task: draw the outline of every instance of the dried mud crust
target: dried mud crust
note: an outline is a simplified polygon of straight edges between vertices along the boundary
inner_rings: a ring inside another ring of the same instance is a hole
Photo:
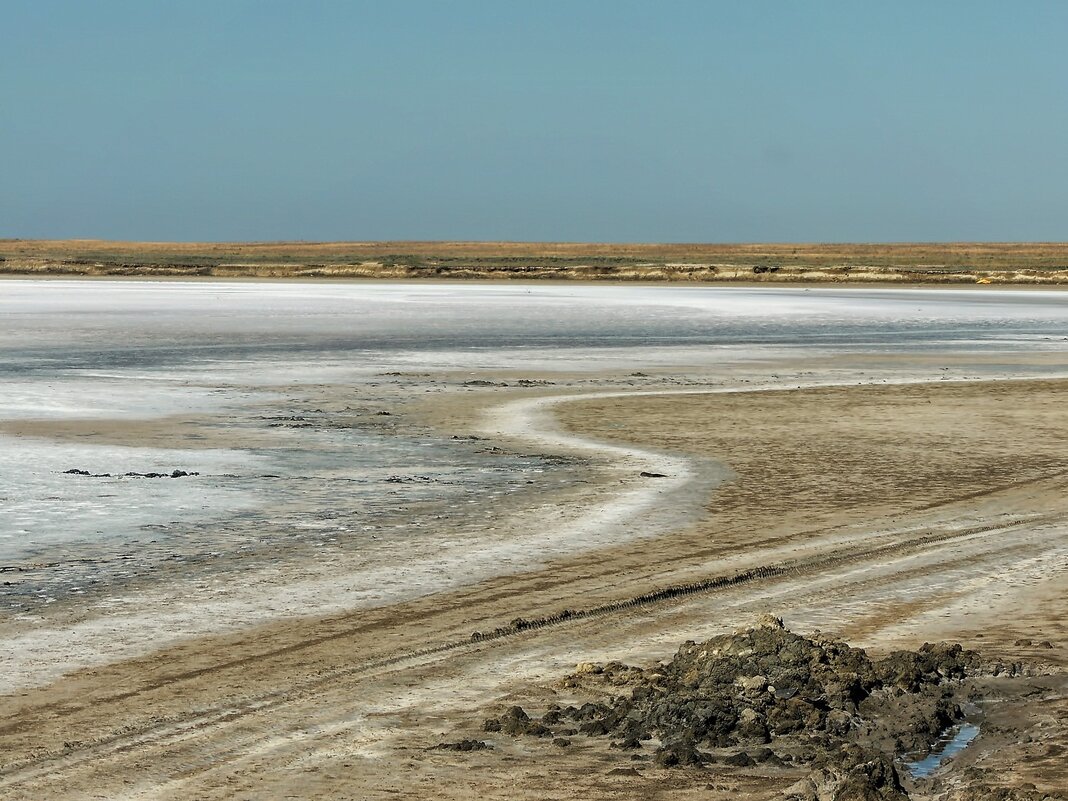
[[[483,722],[483,736],[540,738],[560,748],[570,748],[575,738],[599,739],[640,766],[675,769],[760,770],[798,779],[786,788],[783,797],[800,801],[846,801],[857,798],[902,801],[912,798],[939,798],[945,801],[1065,799],[1068,795],[1039,791],[1036,787],[998,788],[996,778],[972,768],[964,779],[947,784],[943,779],[912,779],[903,768],[906,761],[929,755],[942,734],[967,721],[982,726],[984,704],[1008,697],[1037,671],[1022,663],[984,662],[982,655],[957,644],[927,643],[915,650],[897,650],[874,660],[862,649],[817,634],[806,637],[787,630],[780,619],[765,615],[755,627],[698,643],[686,641],[671,660],[645,669],[613,661],[604,665],[585,663],[559,683],[559,689],[589,697],[584,703],[552,704],[537,718],[515,704]]]

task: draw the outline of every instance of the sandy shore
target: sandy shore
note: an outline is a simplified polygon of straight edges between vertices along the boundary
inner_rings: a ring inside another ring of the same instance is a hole
[[[565,751],[541,742],[494,736],[492,751],[458,754],[427,749],[444,739],[475,735],[485,714],[515,701],[536,706],[570,697],[557,681],[580,661],[617,659],[644,664],[670,656],[681,642],[728,631],[764,611],[782,615],[795,631],[824,630],[876,651],[950,637],[982,650],[992,659],[1025,660],[1040,674],[1068,669],[1068,503],[1063,488],[1068,469],[1068,381],[1040,380],[811,388],[774,391],[624,395],[614,392],[548,407],[544,390],[499,406],[495,391],[410,409],[443,430],[528,442],[546,450],[599,449],[606,466],[577,492],[558,495],[554,504],[516,513],[498,539],[515,561],[488,544],[461,543],[435,592],[359,605],[337,582],[303,588],[279,576],[275,586],[290,612],[324,603],[317,616],[260,623],[233,613],[233,631],[192,636],[146,655],[124,657],[122,625],[99,625],[99,643],[114,637],[117,647],[88,668],[57,679],[29,676],[0,699],[0,792],[6,798],[510,798],[772,798],[797,776],[765,771],[616,771],[627,759],[592,740]],[[957,761],[1015,783],[1053,792],[1068,782],[1060,755],[1068,745],[1064,681],[1057,690],[1011,708]],[[616,603],[662,587],[779,563],[793,566],[779,575],[671,599],[621,607]],[[532,630],[510,631],[510,621],[556,615],[564,608],[594,613]],[[499,637],[472,641],[471,633],[498,630]],[[559,551],[545,546],[563,530]],[[1050,648],[1015,643],[1049,641]]]
[[[87,615],[84,607],[52,613],[46,622],[0,624],[7,650],[0,658],[0,693],[10,694],[82,668],[138,656],[174,642],[243,629],[284,618],[303,618],[386,606],[533,569],[610,544],[619,544],[669,531],[698,516],[705,496],[730,473],[717,463],[635,446],[600,442],[558,429],[551,416],[552,408],[570,397],[549,395],[522,398],[492,407],[471,424],[479,436],[525,448],[589,459],[586,484],[547,493],[551,500],[495,505],[495,531],[471,533],[443,521],[441,536],[425,541],[407,539],[401,557],[388,554],[377,560],[362,555],[242,568],[239,583],[197,581],[192,592],[187,583],[157,582],[108,601],[102,613]],[[189,431],[188,420],[178,419],[123,426],[113,421],[21,421],[5,425],[7,430],[21,436],[83,439],[89,436],[112,443],[174,440],[174,427]],[[230,431],[207,440],[214,446],[234,444]],[[652,483],[640,476],[643,470],[671,477]],[[588,393],[582,397],[614,396],[619,393]]]

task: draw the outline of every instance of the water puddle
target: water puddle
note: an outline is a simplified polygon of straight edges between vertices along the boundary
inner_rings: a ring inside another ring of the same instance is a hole
[[[946,730],[935,744],[930,754],[922,760],[906,762],[905,766],[913,778],[921,779],[929,777],[933,773],[946,761],[963,751],[975,738],[979,733],[979,726],[969,723],[965,723]]]

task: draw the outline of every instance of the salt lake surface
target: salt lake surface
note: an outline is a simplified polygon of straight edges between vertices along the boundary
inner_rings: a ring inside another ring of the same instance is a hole
[[[5,280],[0,283],[0,427],[0,548],[0,610],[22,618],[75,596],[90,597],[177,568],[227,572],[237,556],[263,564],[301,554],[389,551],[402,561],[406,542],[438,537],[443,519],[475,536],[494,529],[493,516],[515,499],[577,482],[595,466],[587,459],[544,451],[529,453],[411,423],[398,409],[418,395],[447,397],[488,391],[485,381],[523,392],[653,389],[809,381],[801,366],[820,361],[823,381],[855,380],[857,371],[833,366],[866,354],[956,354],[954,378],[1051,373],[1050,361],[1027,365],[999,354],[1068,352],[1068,295],[1051,291],[481,284]],[[199,474],[171,479],[125,475],[175,471]],[[121,430],[144,422],[139,441]]]

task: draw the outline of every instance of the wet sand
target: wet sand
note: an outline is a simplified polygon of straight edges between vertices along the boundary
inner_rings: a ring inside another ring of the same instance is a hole
[[[467,558],[449,566],[434,592],[356,608],[345,600],[315,616],[259,624],[249,618],[227,633],[193,636],[150,653],[98,664],[57,680],[27,681],[0,698],[0,792],[6,798],[544,798],[772,798],[798,777],[758,770],[667,771],[645,766],[636,774],[611,772],[629,759],[591,740],[566,751],[541,742],[493,736],[494,750],[463,755],[427,749],[444,740],[477,735],[482,717],[513,701],[535,706],[568,699],[558,680],[580,661],[619,659],[643,664],[671,656],[682,641],[729,631],[765,611],[782,616],[795,631],[824,630],[877,652],[949,637],[981,650],[993,659],[1026,660],[1038,674],[1068,669],[1068,447],[1068,381],[1050,380],[882,385],[882,381],[940,377],[934,355],[898,363],[869,357],[867,375],[845,360],[804,365],[808,380],[835,381],[836,371],[881,385],[698,393],[700,376],[635,378],[568,387],[565,392],[684,389],[681,393],[571,400],[548,407],[536,397],[561,394],[561,387],[525,389],[526,401],[500,387],[406,404],[402,414],[456,435],[489,437],[504,447],[525,443],[549,451],[590,448],[589,440],[609,443],[583,486],[560,491],[555,504],[565,520],[594,522],[577,548],[539,550],[560,522],[545,517],[547,506],[503,511],[500,541],[537,553],[481,575],[476,565],[501,561],[490,543],[471,541]],[[1012,783],[1052,791],[1068,785],[1061,754],[1068,745],[1067,686],[1055,676],[1052,694],[999,707],[993,724],[956,760]],[[658,588],[785,562],[793,567],[778,575],[647,604],[612,606]],[[510,621],[602,607],[600,613],[512,633]],[[719,389],[744,390],[746,378],[718,375]],[[782,364],[766,366],[764,384],[785,383]],[[607,536],[622,522],[635,521],[631,534]],[[314,603],[298,592],[288,614]],[[104,619],[96,635],[121,637]],[[316,590],[327,597],[339,590],[333,579]],[[497,630],[502,636],[472,640],[471,633]],[[1059,357],[1050,355],[1040,369],[1055,372]],[[151,617],[173,599],[139,611]],[[284,601],[290,576],[275,581]],[[629,496],[637,506],[612,507]]]

